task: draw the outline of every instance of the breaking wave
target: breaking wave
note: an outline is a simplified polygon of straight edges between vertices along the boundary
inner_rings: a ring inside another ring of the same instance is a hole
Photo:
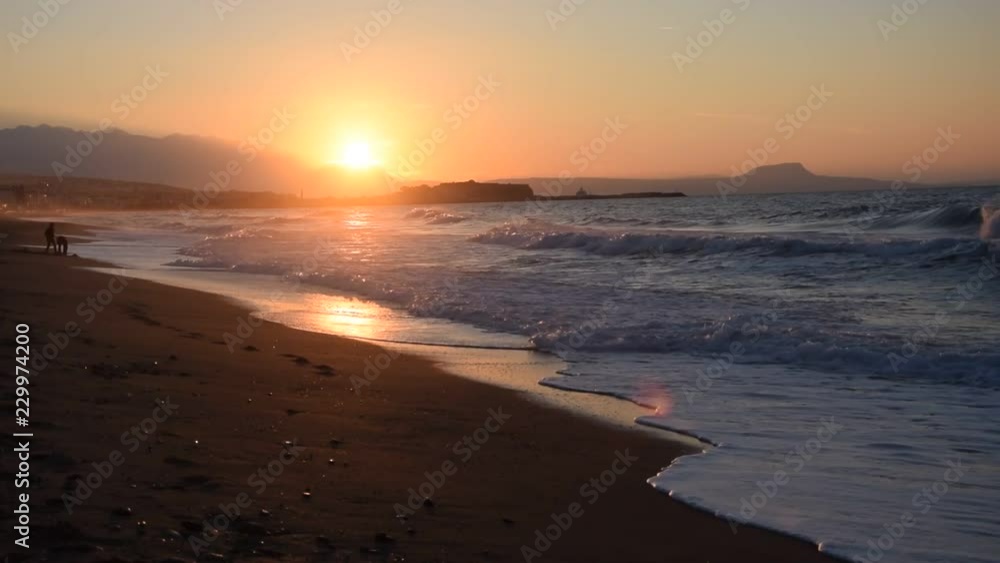
[[[408,212],[404,217],[408,219],[424,219],[427,224],[451,224],[463,222],[468,219],[467,215],[452,213],[443,210],[424,208],[415,208]]]
[[[536,221],[520,224],[506,224],[471,238],[472,242],[501,245],[528,250],[572,249],[603,256],[623,256],[649,254],[690,254],[709,255],[740,252],[779,257],[798,257],[819,254],[858,254],[871,257],[888,258],[918,255],[928,255],[935,258],[966,256],[978,257],[990,253],[991,243],[974,238],[936,238],[920,240],[884,238],[880,239],[852,240],[842,237],[812,238],[808,239],[792,236],[757,234],[726,234],[680,231],[620,231],[589,229],[576,229],[544,224]],[[995,229],[1000,219],[994,215],[992,224]]]

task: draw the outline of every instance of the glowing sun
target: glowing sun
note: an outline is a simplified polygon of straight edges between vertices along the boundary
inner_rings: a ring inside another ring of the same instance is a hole
[[[380,164],[379,160],[375,155],[370,144],[366,141],[360,140],[354,140],[342,146],[336,159],[335,160],[337,164],[351,169],[360,170],[374,167]]]

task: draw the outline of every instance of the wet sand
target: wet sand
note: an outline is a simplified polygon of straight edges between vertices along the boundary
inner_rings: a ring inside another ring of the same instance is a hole
[[[522,393],[446,374],[422,358],[391,354],[370,343],[296,330],[250,317],[247,311],[219,297],[83,268],[99,264],[79,258],[47,255],[20,249],[42,237],[38,224],[1,220],[0,232],[9,235],[0,246],[2,363],[13,365],[15,325],[30,324],[32,362],[30,427],[15,428],[12,367],[0,386],[9,413],[2,466],[9,476],[15,470],[10,431],[31,430],[30,552],[8,544],[6,551],[34,561],[194,561],[196,544],[202,561],[525,561],[524,545],[537,551],[530,561],[770,561],[829,561],[813,545],[752,527],[739,528],[656,493],[645,481],[691,446],[605,424],[530,400]],[[2,488],[2,525],[10,536],[15,490],[9,480]],[[78,234],[80,230],[60,225],[60,234]],[[539,542],[546,529],[559,540]]]

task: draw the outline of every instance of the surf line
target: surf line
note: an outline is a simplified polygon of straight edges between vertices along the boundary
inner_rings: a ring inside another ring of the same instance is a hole
[[[549,352],[533,346],[526,346],[522,347],[514,346],[493,346],[465,344],[430,343],[426,342],[406,341],[355,336],[350,336],[351,339],[373,342],[392,344],[432,347],[469,349],[512,351],[528,351],[548,354]]]

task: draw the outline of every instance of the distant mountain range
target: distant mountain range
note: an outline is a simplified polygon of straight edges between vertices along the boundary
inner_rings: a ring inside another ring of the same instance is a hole
[[[844,177],[816,175],[799,163],[786,163],[782,164],[761,166],[743,178],[705,176],[669,179],[578,178],[567,181],[549,177],[510,178],[497,181],[528,183],[538,195],[544,195],[557,190],[562,190],[558,195],[571,195],[581,188],[590,193],[605,194],[618,194],[640,192],[681,192],[691,195],[712,195],[724,192],[728,194],[745,194],[775,192],[809,192],[887,189],[892,183],[888,181],[866,178]]]
[[[211,182],[222,183],[229,175],[227,189],[250,191],[271,191],[298,195],[302,189],[308,198],[383,194],[392,190],[383,172],[377,169],[364,174],[343,171],[333,166],[316,167],[270,148],[258,149],[246,143],[242,145],[216,139],[186,135],[155,137],[133,134],[115,128],[100,135],[68,128],[42,125],[0,129],[0,174],[15,175],[55,176],[61,174],[76,178],[102,178],[120,181],[150,183],[197,189]],[[689,195],[714,195],[722,189],[734,194],[805,191],[833,191],[887,189],[891,183],[884,180],[816,175],[797,162],[758,167],[741,185],[727,177],[706,176],[670,179],[578,178],[567,181],[549,177],[508,178],[491,181],[529,185],[538,196],[571,196],[582,188],[589,194],[610,195],[643,192],[682,192]],[[230,174],[225,171],[233,163],[239,166],[239,173]]]
[[[389,190],[381,173],[374,173],[367,177],[354,174],[347,180],[336,167],[312,167],[295,158],[268,147],[259,148],[249,143],[237,144],[210,138],[184,135],[172,135],[162,138],[133,134],[117,129],[108,130],[101,135],[60,127],[43,125],[35,127],[23,126],[0,130],[0,174],[25,175],[101,178],[130,182],[142,182],[196,189],[214,181],[221,184],[229,176],[227,189],[297,193],[303,188],[307,197],[324,197],[334,195],[346,184],[369,184],[383,192]],[[233,163],[240,168],[235,174],[226,171]]]

